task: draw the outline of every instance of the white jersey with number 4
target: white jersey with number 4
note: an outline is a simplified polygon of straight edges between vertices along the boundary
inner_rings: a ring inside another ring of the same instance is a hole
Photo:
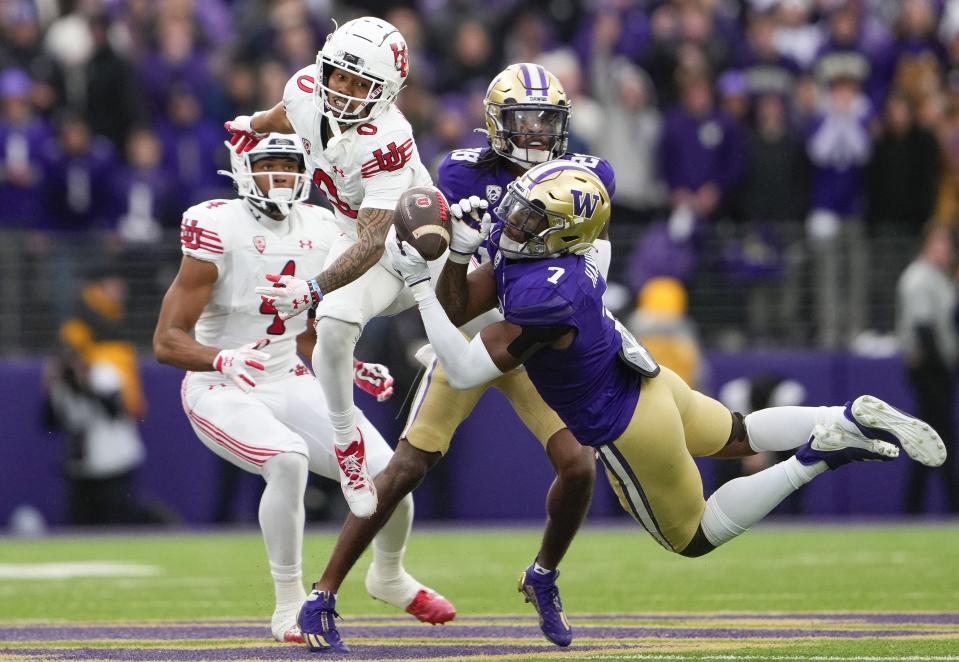
[[[212,263],[217,267],[218,277],[208,301],[195,326],[195,337],[200,344],[224,348],[235,348],[265,338],[271,342],[262,349],[270,355],[265,372],[256,374],[257,383],[268,382],[286,376],[300,364],[296,351],[296,337],[306,329],[309,319],[305,313],[284,321],[279,318],[274,307],[263,302],[255,292],[256,287],[267,285],[266,274],[286,274],[308,279],[321,271],[333,240],[340,234],[329,211],[309,204],[296,203],[285,220],[276,221],[254,210],[242,199],[208,201],[194,206],[184,212],[181,227],[181,247],[184,255]],[[214,371],[195,374],[195,380],[221,382],[223,377]]]
[[[286,84],[283,101],[288,119],[301,140],[312,180],[332,205],[338,226],[349,236],[356,238],[356,219],[361,208],[394,209],[401,194],[412,186],[432,185],[432,179],[420,160],[409,122],[394,105],[373,120],[344,129],[343,133],[324,144],[322,137],[322,115],[314,105],[315,65],[299,70]]]

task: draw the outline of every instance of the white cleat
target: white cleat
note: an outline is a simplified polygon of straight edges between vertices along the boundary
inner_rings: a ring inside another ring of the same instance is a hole
[[[372,565],[366,575],[365,586],[370,596],[412,615],[422,622],[434,624],[445,623],[455,618],[455,608],[445,597],[419,583],[405,571],[396,579],[384,580],[379,577]]]
[[[873,396],[862,395],[846,407],[845,414],[860,430],[866,437],[892,443],[902,448],[910,458],[926,466],[935,467],[941,466],[946,458],[946,447],[938,433],[926,422],[911,416]]]
[[[284,643],[293,643],[304,644],[304,638],[300,629],[296,621],[298,608],[291,611],[275,612],[271,620],[271,631],[274,639],[279,642]]]
[[[340,472],[340,481],[342,492],[351,511],[357,518],[368,519],[375,513],[377,505],[377,498],[376,491],[365,460],[365,447],[361,431],[360,437],[344,449],[334,448]]]

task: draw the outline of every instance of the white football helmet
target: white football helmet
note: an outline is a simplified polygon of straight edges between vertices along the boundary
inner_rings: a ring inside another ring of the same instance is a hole
[[[345,23],[328,36],[322,49],[318,52],[316,62],[316,84],[314,88],[314,103],[319,111],[327,116],[333,123],[354,124],[371,120],[381,114],[395,101],[409,72],[409,52],[404,38],[394,26],[384,20],[373,17],[362,17]],[[333,69],[341,69],[370,81],[371,85],[365,98],[354,97],[336,92],[328,86],[329,77]],[[343,101],[343,108],[338,108],[330,102],[332,98]],[[358,104],[352,112],[347,111],[353,104]]]
[[[231,159],[231,172],[221,170],[217,173],[229,176],[233,181],[238,195],[260,210],[273,214],[278,212],[285,218],[290,212],[292,204],[305,201],[310,193],[310,182],[305,170],[304,156],[299,138],[294,135],[271,133],[248,152],[237,154],[229,143],[225,143],[229,151]],[[273,171],[253,172],[253,163],[266,158],[289,158],[297,160],[299,165],[296,173]],[[293,177],[293,187],[277,187],[274,183],[274,177]],[[265,193],[256,183],[254,176],[268,176],[270,185]]]

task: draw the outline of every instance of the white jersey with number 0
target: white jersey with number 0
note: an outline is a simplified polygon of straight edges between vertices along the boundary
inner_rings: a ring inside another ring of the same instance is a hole
[[[401,193],[413,186],[432,184],[432,179],[420,160],[409,122],[395,106],[391,106],[376,119],[353,126],[324,144],[321,138],[321,114],[314,105],[315,65],[299,70],[286,84],[283,101],[287,115],[302,143],[312,180],[332,205],[338,226],[349,236],[356,237],[356,218],[361,208],[394,209]]]
[[[194,206],[184,212],[181,227],[181,247],[184,255],[212,263],[217,267],[218,277],[207,303],[195,326],[195,338],[201,344],[223,348],[234,348],[262,339],[269,339],[270,344],[262,349],[270,355],[265,373],[256,375],[257,382],[268,382],[285,376],[299,364],[296,352],[296,336],[305,331],[309,318],[305,313],[284,321],[278,317],[272,305],[264,303],[255,292],[256,287],[268,285],[266,274],[285,274],[308,278],[321,271],[332,243],[339,234],[331,213],[323,208],[302,203],[295,204],[286,220],[276,221],[254,210],[242,199],[208,201]],[[223,377],[214,371],[196,374],[195,380],[223,381]]]

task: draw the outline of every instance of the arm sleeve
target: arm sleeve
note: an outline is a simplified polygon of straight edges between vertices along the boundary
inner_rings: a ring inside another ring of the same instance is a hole
[[[593,243],[597,253],[597,265],[604,280],[608,280],[608,274],[611,262],[611,241],[603,239],[596,239]]]
[[[472,388],[489,382],[505,374],[494,363],[479,334],[471,340],[467,340],[448,318],[429,284],[424,282],[412,287],[429,340],[437,356],[442,363],[449,384],[455,389],[460,390]]]

